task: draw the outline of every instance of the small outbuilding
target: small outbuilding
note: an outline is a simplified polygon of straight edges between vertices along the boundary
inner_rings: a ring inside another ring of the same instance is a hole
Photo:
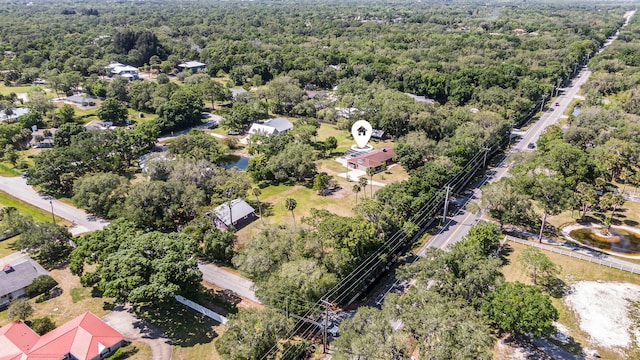
[[[227,230],[232,225],[237,229],[238,229],[246,225],[255,219],[255,209],[252,207],[242,199],[235,199],[229,203],[225,203],[216,207],[213,211],[204,215],[210,217],[214,225],[220,229]]]
[[[75,95],[71,96],[67,96],[66,101],[79,106],[87,107],[91,106],[95,106],[95,102],[92,98],[81,95]]]

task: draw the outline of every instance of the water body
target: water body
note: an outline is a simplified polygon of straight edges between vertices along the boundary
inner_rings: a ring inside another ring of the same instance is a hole
[[[247,157],[235,155],[228,155],[224,157],[224,158],[221,162],[221,166],[227,169],[236,168],[240,170],[246,170],[247,166],[248,166],[249,158]]]
[[[575,106],[573,110],[572,114],[574,117],[579,115],[581,111],[581,107],[578,105],[579,106]]]
[[[611,227],[610,232],[610,236],[606,236],[601,233],[602,229],[596,228],[583,228],[574,230],[569,233],[569,236],[580,243],[591,247],[601,249],[613,253],[617,253],[627,255],[640,255],[640,233],[629,230],[625,228]]]

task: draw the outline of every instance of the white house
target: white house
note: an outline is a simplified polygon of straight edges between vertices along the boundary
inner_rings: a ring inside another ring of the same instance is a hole
[[[204,71],[206,67],[206,64],[196,61],[188,61],[178,65],[181,69],[182,67],[183,71],[189,70],[193,73],[195,73],[199,71]]]
[[[292,128],[293,128],[293,124],[285,118],[281,117],[266,120],[262,123],[253,123],[250,128],[248,132],[249,136],[256,134],[270,135],[282,133],[286,132]]]
[[[11,255],[0,259],[0,307],[4,307],[13,299],[26,295],[26,287],[30,285],[36,277],[43,275],[48,275],[48,272],[36,262],[28,256],[20,257],[16,257],[16,255]]]
[[[139,79],[138,74],[138,68],[129,65],[125,65],[120,63],[113,63],[106,66],[105,68],[108,72],[109,76],[121,76],[130,80],[134,80]]]
[[[30,111],[30,109],[25,107],[20,107],[18,108],[9,108],[11,109],[0,110],[0,122],[15,122],[20,116],[28,114]]]

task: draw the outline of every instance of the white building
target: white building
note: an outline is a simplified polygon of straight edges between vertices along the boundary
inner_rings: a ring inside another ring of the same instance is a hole
[[[270,135],[282,133],[286,132],[292,128],[293,128],[293,124],[285,118],[281,117],[266,120],[262,123],[253,123],[250,128],[248,132],[249,136],[256,134]]]

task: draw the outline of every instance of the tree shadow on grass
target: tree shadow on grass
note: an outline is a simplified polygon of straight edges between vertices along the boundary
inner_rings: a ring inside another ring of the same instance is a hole
[[[568,293],[569,288],[566,283],[562,280],[558,278],[552,278],[545,281],[542,285],[546,292],[552,297],[559,299]]]
[[[219,335],[212,329],[219,324],[209,318],[190,309],[183,305],[176,302],[170,302],[170,303],[159,307],[151,306],[141,306],[136,309],[136,313],[143,319],[163,331],[166,336],[170,338],[173,345],[183,347],[190,347],[199,344],[204,344],[209,343]]]
[[[513,249],[509,243],[505,243],[502,247],[499,253],[499,257],[502,262],[503,266],[509,265],[511,262],[509,259],[510,254],[513,252]]]

